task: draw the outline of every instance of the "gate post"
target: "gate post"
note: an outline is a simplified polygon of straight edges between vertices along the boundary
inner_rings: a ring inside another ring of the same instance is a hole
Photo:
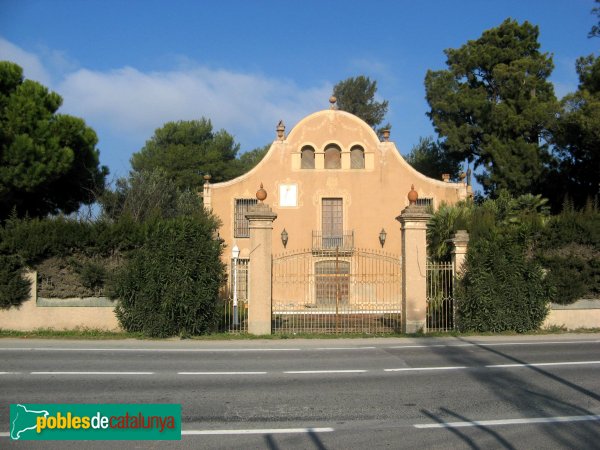
[[[402,245],[402,328],[403,333],[413,333],[426,330],[427,292],[427,244],[426,237],[427,223],[431,216],[427,211],[427,207],[417,205],[418,194],[412,185],[408,196],[409,204],[396,219],[401,223]]]
[[[466,257],[467,250],[469,241],[469,233],[465,230],[457,230],[450,240],[453,246],[451,253],[452,254],[452,258],[454,274],[454,278],[460,278],[463,272],[463,267]]]
[[[246,217],[249,221],[250,243],[248,291],[248,334],[261,335],[271,334],[272,296],[272,239],[273,221],[277,218],[277,214],[273,212],[269,206],[262,201],[268,196],[262,185],[255,197],[261,202],[249,208]]]

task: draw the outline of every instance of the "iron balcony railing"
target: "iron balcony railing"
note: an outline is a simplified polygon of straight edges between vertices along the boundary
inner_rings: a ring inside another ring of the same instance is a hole
[[[341,234],[333,235],[317,230],[312,230],[312,248],[313,252],[318,251],[336,251],[336,249],[341,252],[348,252],[354,250],[354,230],[345,231]]]

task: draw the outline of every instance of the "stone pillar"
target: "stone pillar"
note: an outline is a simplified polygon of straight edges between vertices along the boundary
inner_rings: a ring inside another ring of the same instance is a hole
[[[454,268],[454,274],[455,278],[460,278],[462,274],[468,246],[469,238],[469,233],[465,230],[457,230],[457,231],[450,240],[453,247],[451,254],[452,254],[452,260]]]
[[[401,223],[402,243],[402,274],[403,278],[402,319],[402,332],[407,333],[413,333],[426,330],[427,288],[427,248],[426,235],[427,223],[431,216],[427,211],[427,206],[416,206],[418,196],[413,186],[409,196],[410,203],[396,219]]]
[[[268,205],[261,202],[250,208],[245,217],[249,220],[250,242],[250,249],[248,275],[248,333],[256,335],[262,335],[271,334],[272,292],[272,238],[273,222],[277,216]],[[262,190],[264,194],[263,201],[267,193],[261,188],[257,194],[257,199]]]

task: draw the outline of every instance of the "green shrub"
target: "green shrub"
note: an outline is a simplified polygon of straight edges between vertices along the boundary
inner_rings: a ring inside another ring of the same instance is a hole
[[[470,201],[460,202],[454,205],[449,205],[442,203],[432,216],[427,225],[427,246],[428,256],[432,261],[449,262],[451,259],[451,245],[449,241],[457,230],[469,230],[471,225],[471,216],[474,204]]]
[[[199,216],[157,221],[148,225],[143,246],[131,252],[125,264],[117,273],[110,285],[111,297],[121,299],[116,309],[117,316],[124,329],[130,332],[141,332],[153,337],[163,337],[177,335],[196,335],[210,332],[215,328],[218,316],[217,303],[220,288],[224,279],[224,267],[220,259],[222,249],[220,241],[213,239],[217,222],[211,217]]]
[[[533,256],[534,243],[538,240],[548,219],[548,211],[545,200],[538,196],[526,195],[514,199],[502,191],[498,198],[486,200],[474,207],[470,216],[470,241],[467,253],[464,276],[457,284],[455,295],[457,307],[457,320],[459,328],[464,331],[491,332],[509,331],[524,332],[539,329],[547,313],[547,307],[552,291],[543,269]]]
[[[70,259],[70,265],[77,274],[81,283],[84,287],[93,291],[97,291],[103,287],[108,276],[108,271],[105,265],[104,265],[99,261],[89,260],[79,261],[75,258]]]
[[[8,220],[2,230],[0,249],[0,253],[19,255],[29,264],[51,256],[69,256],[75,249],[88,247],[93,243],[93,224],[61,217],[56,218],[16,219],[12,218]]]
[[[30,290],[30,282],[23,278],[24,269],[21,259],[15,256],[0,255],[0,308],[5,309],[16,306],[20,306],[29,296]]]
[[[600,298],[600,212],[592,204],[580,212],[568,207],[559,215],[552,217],[543,233],[536,250],[536,257],[547,271],[548,281],[555,289],[552,300],[557,303],[566,304],[572,303],[582,298]]]
[[[534,260],[526,257],[523,245],[510,237],[497,235],[490,239],[480,240],[471,243],[467,253],[465,274],[458,284],[455,294],[457,307],[457,316],[458,326],[461,331],[490,332],[515,331],[520,333],[539,329],[548,312],[548,301],[550,290],[542,269]]]

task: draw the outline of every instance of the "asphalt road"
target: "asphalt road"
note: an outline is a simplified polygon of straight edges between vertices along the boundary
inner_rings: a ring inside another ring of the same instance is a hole
[[[0,340],[0,448],[260,448],[277,449],[476,448],[571,449],[600,448],[600,334],[506,337],[391,339],[223,341],[130,341]],[[183,439],[179,442],[68,442],[21,442],[8,439],[10,403],[181,403]]]

